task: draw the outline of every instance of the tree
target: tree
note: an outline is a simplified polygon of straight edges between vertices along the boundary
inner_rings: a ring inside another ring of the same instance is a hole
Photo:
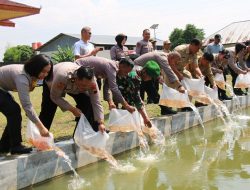
[[[31,47],[32,46],[24,45],[17,45],[19,46],[9,48],[5,51],[3,61],[6,62],[23,62],[29,59],[33,56],[34,53]]]
[[[191,24],[187,24],[185,30],[183,32],[183,38],[185,41],[185,43],[190,43],[193,38],[198,38],[196,39],[203,40],[204,38],[204,36],[205,34],[203,29],[196,28],[195,26]]]
[[[205,34],[203,29],[196,28],[196,26],[192,24],[187,24],[185,28],[185,30],[179,29],[180,28],[175,28],[171,33],[169,38],[172,44],[171,48],[173,49],[177,46],[181,44],[186,44],[190,43],[190,41],[194,38],[196,38],[200,40],[203,40]]]
[[[52,60],[56,63],[69,61],[72,62],[74,61],[74,56],[72,48],[68,47],[70,46],[62,47],[58,46],[58,48],[57,52],[52,54]]]
[[[183,36],[183,30],[181,29],[175,28],[171,33],[169,38],[171,42],[171,48],[174,49],[174,47],[175,47],[186,42],[184,41]]]

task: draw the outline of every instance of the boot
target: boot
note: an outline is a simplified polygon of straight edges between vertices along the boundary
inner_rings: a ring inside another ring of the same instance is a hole
[[[164,106],[160,106],[161,110],[161,115],[168,115],[177,114],[177,111],[176,111],[169,107]]]
[[[17,145],[19,146],[12,147],[11,150],[11,154],[27,154],[31,152],[32,150],[32,148],[29,148],[23,145]]]
[[[188,107],[183,107],[185,108],[181,108],[182,113],[183,112],[186,112],[193,111],[192,108]]]
[[[231,100],[232,98],[227,96],[226,93],[226,91],[222,90],[221,91],[219,98],[221,101],[226,100]]]
[[[10,148],[2,145],[1,143],[0,146],[0,154],[6,154],[10,152]]]
[[[240,96],[245,95],[243,91],[239,88],[235,88],[234,91],[235,95]]]

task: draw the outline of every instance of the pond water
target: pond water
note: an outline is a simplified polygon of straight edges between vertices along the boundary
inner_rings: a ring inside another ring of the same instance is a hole
[[[166,138],[166,145],[164,148],[153,145],[150,148],[150,156],[141,157],[139,148],[119,155],[114,157],[120,162],[126,165],[126,169],[118,170],[111,167],[107,162],[103,161],[86,166],[77,170],[78,174],[85,180],[84,184],[80,189],[89,190],[87,189],[102,190],[194,190],[198,189],[207,190],[231,190],[235,189],[244,190],[250,190],[250,109],[243,111],[243,116],[232,117],[233,124],[231,123],[226,125],[219,119],[209,122],[205,124],[205,137],[202,127],[195,127],[178,134]],[[72,178],[73,173],[69,173],[60,177],[39,184],[27,189],[42,190],[47,190],[56,189],[61,190],[68,189],[69,182]]]

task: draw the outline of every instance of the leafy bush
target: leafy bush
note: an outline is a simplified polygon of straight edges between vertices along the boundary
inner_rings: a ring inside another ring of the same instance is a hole
[[[3,61],[6,62],[23,62],[29,59],[33,56],[34,53],[31,46],[25,45],[17,45],[19,46],[9,48],[5,51]]]
[[[68,46],[64,47],[62,47],[58,46],[58,48],[57,52],[52,54],[52,57],[51,57],[54,62],[57,63],[69,61],[72,62],[74,61],[74,58],[73,49]]]

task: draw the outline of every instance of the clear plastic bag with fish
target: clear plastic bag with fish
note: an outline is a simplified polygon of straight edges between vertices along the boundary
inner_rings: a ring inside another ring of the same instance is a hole
[[[178,108],[189,107],[190,103],[190,101],[187,92],[183,93],[181,93],[178,91],[174,89],[169,87],[165,84],[163,84],[163,89],[160,97],[159,104],[165,106],[169,107]]]
[[[49,137],[45,137],[41,136],[39,131],[35,124],[31,121],[29,120],[28,122],[26,134],[26,137],[29,143],[31,144],[39,150],[50,150],[54,149],[54,140],[53,135],[52,133],[48,133],[50,134]]]

